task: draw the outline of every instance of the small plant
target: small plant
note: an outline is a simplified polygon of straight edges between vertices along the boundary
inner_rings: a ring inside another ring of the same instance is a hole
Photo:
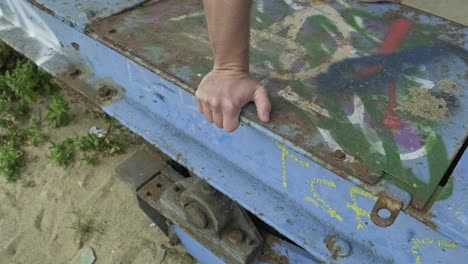
[[[102,234],[104,233],[96,227],[93,219],[84,219],[84,215],[79,211],[73,211],[72,213],[74,217],[75,218],[71,228],[75,230],[75,241],[79,241],[79,246],[80,248],[84,246],[84,245],[91,237],[95,232]]]
[[[27,145],[32,145],[36,146],[46,141],[47,137],[43,131],[39,120],[33,117],[32,117],[30,121],[30,125],[24,132],[25,136],[27,140]]]
[[[46,73],[40,69],[33,63],[14,51],[4,43],[0,42],[0,114],[9,114],[16,118],[20,118],[25,117],[29,110],[29,104],[35,101],[38,94],[44,94],[48,95],[55,90],[56,86],[51,81],[51,77]]]
[[[23,152],[15,147],[13,144],[3,144],[0,148],[0,174],[4,175],[8,182],[16,181],[19,176],[23,165]]]
[[[69,118],[68,113],[69,109],[69,105],[61,95],[55,95],[51,97],[51,100],[48,107],[47,108],[47,118],[50,126],[56,128],[63,126],[68,124],[68,120]]]
[[[28,181],[23,182],[23,188],[32,188],[36,186],[35,182],[31,180],[26,180]]]
[[[2,92],[1,85],[1,74],[0,76],[0,113],[5,114],[9,114],[16,118],[20,118],[25,117],[29,109],[28,104],[23,100],[19,99],[19,100],[15,99],[12,95],[4,90]]]
[[[9,144],[13,146],[18,146],[24,139],[24,135],[22,131],[14,127],[11,127],[6,129],[3,137],[3,142],[4,140],[5,144]]]
[[[8,128],[12,126],[13,124],[13,122],[7,119],[0,118],[0,128]]]
[[[81,137],[74,139],[74,144],[78,150],[85,152],[86,158],[84,159],[88,160],[92,157],[95,157],[97,160],[98,154],[109,155],[122,154],[125,150],[128,139],[128,132],[120,128],[114,128],[107,133],[102,135],[90,134],[86,136]],[[87,154],[90,152],[94,152],[94,154]]]
[[[18,60],[14,69],[11,73],[8,71],[4,73],[6,74],[2,77],[3,81],[2,81],[11,92],[19,99],[24,102],[29,103],[34,102],[37,96],[36,91],[35,91],[40,81],[39,77],[40,77],[37,73],[37,66],[30,61]]]
[[[13,51],[8,45],[1,41],[0,42],[0,70],[8,66],[9,60],[14,52]]]
[[[60,143],[52,143],[51,150],[49,158],[57,165],[63,167],[64,167],[68,166],[73,159],[74,155],[73,142],[73,140],[68,139]]]
[[[89,165],[90,165],[94,166],[98,164],[99,160],[98,156],[95,152],[95,154],[91,154],[85,153],[83,156],[82,160],[83,160]]]

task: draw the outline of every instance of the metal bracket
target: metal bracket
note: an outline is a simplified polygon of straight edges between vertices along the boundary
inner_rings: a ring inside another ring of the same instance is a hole
[[[206,247],[229,263],[249,263],[257,256],[263,244],[263,239],[244,209],[205,182],[196,177],[184,178],[168,165],[162,172],[137,191],[137,196],[173,223],[179,226]]]
[[[370,215],[373,222],[377,225],[381,227],[387,227],[393,224],[399,213],[403,205],[403,203],[399,200],[395,199],[389,195],[384,192],[378,194],[378,198],[372,210]]]

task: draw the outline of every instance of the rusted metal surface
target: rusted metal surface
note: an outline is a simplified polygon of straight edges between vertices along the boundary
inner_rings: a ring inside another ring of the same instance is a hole
[[[431,194],[430,198],[434,205],[430,214],[418,210],[417,219],[429,217],[436,230],[428,228],[407,214],[402,213],[390,228],[380,228],[372,223],[369,217],[379,191],[390,186],[387,175],[378,183],[373,186],[362,183],[351,177],[343,179],[322,167],[330,168],[348,176],[350,172],[325,162],[320,166],[310,159],[310,151],[329,153],[329,159],[339,160],[343,157],[339,152],[329,151],[328,143],[323,140],[306,151],[308,133],[299,134],[299,127],[289,126],[284,122],[279,132],[296,142],[295,146],[275,133],[279,130],[261,128],[255,121],[244,119],[242,125],[236,133],[224,134],[204,123],[202,117],[192,105],[193,95],[183,89],[193,92],[193,88],[182,82],[173,74],[159,70],[154,63],[155,59],[149,55],[145,58],[137,56],[126,48],[112,44],[103,36],[90,32],[92,39],[34,6],[22,6],[16,10],[17,18],[12,18],[8,6],[9,0],[0,0],[0,37],[50,72],[64,79],[66,83],[97,100],[99,86],[96,80],[111,78],[119,85],[126,89],[123,97],[103,109],[186,167],[212,184],[254,214],[312,254],[319,261],[326,262],[332,256],[323,240],[331,234],[337,234],[352,245],[352,253],[339,261],[345,263],[361,263],[363,259],[376,263],[410,263],[421,259],[444,263],[456,263],[466,258],[466,198],[466,169],[456,174],[445,184],[441,183],[441,191],[437,195]],[[433,17],[424,17],[416,12],[422,23],[439,25],[450,36],[454,31],[448,24]],[[397,7],[378,5],[368,12],[376,16],[399,11]],[[284,97],[278,96],[273,100],[286,110],[294,108],[295,103],[302,107],[299,99],[289,103]],[[315,129],[315,134],[323,135],[315,123],[306,118],[298,118],[290,124],[303,122],[302,127]],[[395,115],[391,108],[384,108],[389,117],[383,120],[388,125],[397,127]],[[433,169],[414,160],[419,176]],[[452,35],[451,44],[461,46],[465,34],[463,30],[459,36]],[[398,179],[401,185],[411,187],[411,178],[405,179],[404,175]],[[443,153],[438,145],[433,142],[428,153]],[[439,79],[438,75],[433,73],[428,65],[425,69],[428,77],[418,77]],[[455,145],[442,132],[444,142],[453,150]],[[343,149],[346,155],[345,162],[354,155]],[[104,40],[114,51],[95,40]],[[465,67],[452,60],[454,68]],[[313,102],[323,106],[323,97]],[[423,154],[429,159],[435,160],[440,157]],[[421,191],[431,189],[417,183]],[[80,45],[79,52],[74,48],[72,42]],[[369,192],[359,189],[355,184],[365,187]],[[292,87],[288,92],[297,92],[298,87]],[[379,69],[378,64],[371,60],[370,64]],[[435,92],[440,88],[434,87],[428,91]],[[404,93],[397,84],[395,90]],[[421,126],[431,132],[432,127]],[[390,103],[394,106],[394,100],[386,99]],[[398,22],[405,28],[406,22]],[[174,201],[180,201],[174,193]],[[377,92],[376,100],[382,99]],[[57,57],[52,50],[62,55]],[[312,104],[311,109],[319,109]],[[283,113],[275,112],[276,117]],[[397,93],[399,101],[401,94]]]
[[[393,224],[403,206],[402,202],[384,193],[380,193],[374,206],[370,214],[371,220],[377,225],[381,227],[387,227]]]
[[[229,263],[251,263],[256,258],[256,253],[263,243],[259,233],[245,212],[226,197],[218,192],[208,191],[206,184],[194,178],[182,178],[172,168],[168,167],[137,191],[137,196],[182,229]]]
[[[266,234],[265,238],[265,242],[260,255],[259,260],[265,263],[272,264],[288,264],[290,263],[288,257],[280,254],[273,249],[275,245],[280,243],[279,239],[271,235]]]
[[[124,11],[133,7],[151,1],[149,0],[127,0],[123,1],[119,0],[91,1],[60,0],[59,0],[28,0],[28,1],[44,11],[81,30],[85,28],[86,24]],[[16,0],[8,0],[12,2],[19,2]]]
[[[353,176],[372,184],[383,178],[393,181],[414,196],[413,205],[420,209],[426,204],[467,135],[467,98],[461,96],[468,88],[466,72],[466,46],[467,30],[456,23],[450,23],[403,6],[370,6],[342,1],[318,1],[291,5],[283,1],[275,2],[255,1],[252,17],[252,54],[251,63],[252,75],[269,89],[273,104],[272,123],[264,125],[309,152],[314,160],[344,177]],[[89,32],[111,46],[134,58],[138,57],[151,65],[152,69],[174,76],[178,82],[193,92],[203,76],[209,71],[212,59],[208,40],[205,20],[200,1],[192,0],[183,1],[164,0],[105,19],[90,26]],[[258,121],[253,107],[249,106],[243,113],[252,120]],[[428,91],[423,98],[414,93],[415,89]],[[455,85],[453,89],[446,89],[441,80]],[[439,106],[429,103],[442,102]]]
[[[332,260],[336,260],[341,257],[341,258],[346,257],[351,253],[351,247],[346,241],[339,239],[337,235],[329,235],[324,241],[324,242],[331,255]]]

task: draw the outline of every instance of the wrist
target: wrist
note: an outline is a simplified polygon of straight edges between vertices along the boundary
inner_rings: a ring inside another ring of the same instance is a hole
[[[234,76],[248,76],[249,74],[249,68],[248,66],[228,65],[221,65],[223,66],[218,65],[214,65],[212,70],[211,72],[215,74],[227,75]]]

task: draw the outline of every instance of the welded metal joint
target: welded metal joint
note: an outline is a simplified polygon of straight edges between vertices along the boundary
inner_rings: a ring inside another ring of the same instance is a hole
[[[370,216],[372,221],[377,225],[381,227],[387,227],[393,224],[399,213],[403,205],[401,201],[394,198],[384,192],[378,194],[378,198],[371,212]]]

